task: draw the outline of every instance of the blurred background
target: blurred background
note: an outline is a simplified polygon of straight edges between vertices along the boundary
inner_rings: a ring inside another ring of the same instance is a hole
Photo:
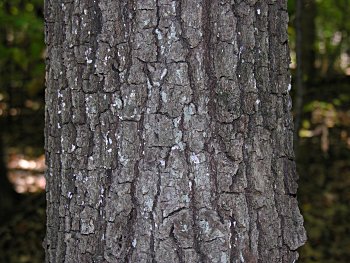
[[[299,188],[298,197],[308,235],[308,242],[300,251],[300,262],[322,262],[333,263],[350,262],[350,37],[350,20],[346,18],[350,12],[349,0],[288,0],[288,7],[290,15],[289,33],[290,37],[292,84],[291,94],[293,98],[296,133],[295,138],[295,147],[299,179]],[[0,0],[0,262],[29,263],[44,262],[44,253],[42,243],[45,234],[44,155],[43,135],[44,123],[44,98],[45,54],[43,22],[43,0]]]

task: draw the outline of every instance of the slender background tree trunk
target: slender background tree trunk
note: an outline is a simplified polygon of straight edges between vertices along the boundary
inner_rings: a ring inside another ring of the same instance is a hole
[[[307,53],[305,49],[303,50],[302,40],[303,36],[302,18],[303,6],[303,0],[296,0],[296,17],[295,21],[296,37],[296,58],[297,64],[296,73],[296,77],[295,84],[296,82],[295,111],[295,119],[294,141],[295,145],[298,145],[299,139],[299,132],[301,121],[301,115],[303,111],[303,96],[304,92],[303,83],[304,83],[303,78],[303,74],[304,70],[303,66],[304,58],[302,54]]]
[[[297,257],[296,249],[305,242],[306,237],[296,198],[297,184],[292,142],[293,138],[293,124],[290,112],[291,102],[288,93],[290,82],[286,0],[259,1],[253,0],[240,1],[190,0],[186,1],[148,0],[95,1],[85,0],[67,2],[46,0],[46,41],[48,48],[46,104],[47,214],[46,262],[293,262]]]

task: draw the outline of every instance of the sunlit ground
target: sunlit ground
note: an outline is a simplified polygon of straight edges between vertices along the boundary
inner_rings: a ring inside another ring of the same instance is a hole
[[[16,192],[21,193],[29,193],[40,192],[44,191],[46,182],[44,177],[45,165],[45,159],[44,154],[35,159],[29,159],[24,156],[20,154],[12,154],[9,158],[7,166],[8,170],[8,177],[10,181],[14,186]]]

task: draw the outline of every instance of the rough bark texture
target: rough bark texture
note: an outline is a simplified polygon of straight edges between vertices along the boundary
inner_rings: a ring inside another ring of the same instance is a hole
[[[46,134],[48,215],[46,245],[46,262],[53,262],[237,262],[294,262],[298,256],[296,249],[305,242],[306,237],[296,199],[297,179],[292,147],[293,129],[289,91],[290,87],[286,0],[225,0],[119,0],[94,0],[66,1],[46,0],[46,40],[48,47],[46,105]]]

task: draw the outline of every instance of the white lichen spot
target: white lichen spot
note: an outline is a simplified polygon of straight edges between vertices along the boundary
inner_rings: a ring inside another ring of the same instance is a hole
[[[176,29],[173,22],[172,24],[171,22],[170,30],[170,34],[169,38],[172,39],[176,39]]]
[[[229,234],[229,240],[231,240],[232,235],[230,231]],[[232,246],[231,243],[232,242],[229,242],[229,248],[230,250]]]
[[[186,123],[188,121],[192,118],[190,117],[195,114],[195,106],[192,102],[191,104],[185,107],[184,110],[184,119]]]
[[[288,86],[288,92],[292,91],[291,90],[292,86],[290,83]]]
[[[145,27],[149,24],[151,20],[149,19],[145,19],[143,23],[144,28]]]
[[[209,233],[210,231],[210,227],[208,222],[204,220],[205,221],[200,221],[200,226],[204,232],[205,233]]]
[[[165,160],[161,159],[160,161],[160,165],[163,167],[165,167],[165,163],[166,165]]]
[[[167,69],[165,68],[162,72],[161,76],[160,77],[161,80],[165,77],[167,73]]]
[[[91,64],[92,62],[92,60],[91,59],[87,59],[87,64]]]
[[[161,95],[162,101],[166,103],[168,101],[167,98],[167,94],[163,91],[161,91]]]
[[[178,150],[179,148],[179,146],[177,145],[173,145],[175,146],[172,146],[171,150]]]
[[[121,155],[119,157],[119,161],[124,165],[125,165],[130,161],[128,159]]]
[[[150,81],[147,77],[147,85],[148,89],[152,89],[152,86]]]
[[[183,82],[184,74],[182,73],[184,73],[182,69],[177,69],[176,72],[176,77],[180,82],[181,84]]]
[[[182,131],[181,130],[177,130],[174,135],[175,135],[175,141],[178,145],[181,141],[182,139]]]
[[[84,13],[86,16],[88,12],[87,9],[84,9]]]
[[[190,203],[190,199],[188,195],[187,194],[183,196],[182,200],[186,203]]]
[[[184,143],[180,141],[177,145],[178,145],[179,148],[182,152],[185,148],[185,144]]]
[[[121,109],[122,107],[122,103],[121,99],[117,97],[113,103],[111,104],[112,108],[112,111],[114,107],[118,107],[116,108]]]
[[[174,119],[173,118],[173,123],[176,128],[179,126],[181,119],[181,117],[179,117]]]
[[[193,163],[197,164],[201,162],[200,161],[198,157],[195,153],[192,153],[190,157],[190,159]]]
[[[162,38],[162,34],[161,31],[157,28],[156,27],[155,32],[157,36],[157,39],[160,40],[162,40],[163,36]]]
[[[108,149],[107,152],[110,153],[112,152],[112,149]]]
[[[148,211],[152,211],[153,204],[153,200],[150,198],[148,198],[145,202],[145,212],[147,210]]]
[[[255,103],[257,104],[255,105],[259,105],[260,104],[260,100],[258,98]]]
[[[241,56],[242,52],[243,52],[244,48],[242,45],[239,49],[238,57],[240,60]]]
[[[261,10],[259,9],[257,9],[257,14],[260,15],[261,14]]]
[[[241,250],[240,252],[240,256],[239,254],[241,262],[244,263],[245,261],[243,257]]]
[[[132,242],[132,246],[135,248],[137,244],[137,240],[135,238]]]
[[[72,145],[71,148],[71,152],[73,152],[75,150],[76,146],[74,145]]]
[[[94,233],[95,228],[94,225],[93,221],[92,219],[88,220],[86,219],[82,219],[81,226],[81,233],[84,234],[89,234]]]
[[[192,183],[193,182],[189,181],[189,186],[190,192],[192,189]]]
[[[72,192],[68,192],[67,196],[70,200],[71,198],[72,200],[73,194]]]

